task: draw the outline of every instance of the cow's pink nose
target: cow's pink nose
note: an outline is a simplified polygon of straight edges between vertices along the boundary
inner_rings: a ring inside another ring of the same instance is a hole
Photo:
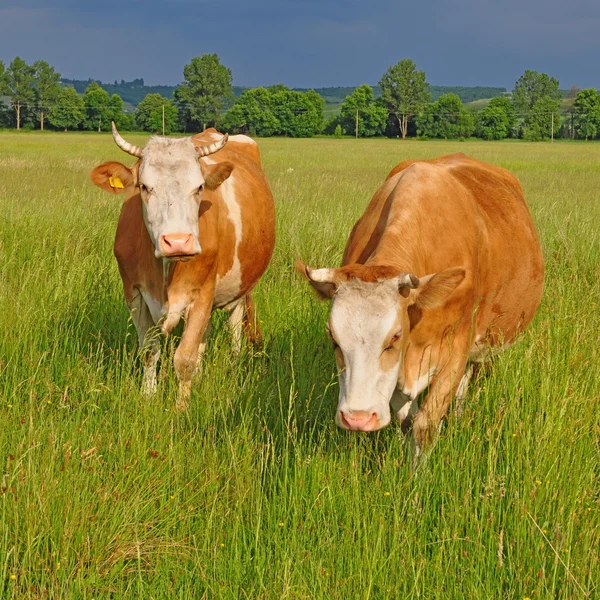
[[[160,249],[164,257],[177,256],[188,256],[194,253],[194,240],[192,234],[184,233],[172,233],[174,234],[162,235],[160,238]]]
[[[372,431],[378,429],[378,416],[376,412],[360,411],[352,411],[347,413],[340,412],[340,421],[343,427],[350,430],[359,431]]]

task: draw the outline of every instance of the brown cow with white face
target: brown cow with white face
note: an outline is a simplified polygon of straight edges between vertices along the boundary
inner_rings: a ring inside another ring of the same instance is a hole
[[[475,363],[484,361],[495,351],[512,343],[516,335],[531,321],[539,305],[543,289],[544,265],[537,234],[517,179],[505,170],[458,154],[425,161],[405,161],[392,170],[353,229],[345,250],[342,268],[311,269],[299,263],[298,267],[322,297],[333,299],[327,329],[334,347],[339,374],[339,400],[336,422],[343,428],[368,432],[387,426],[393,413],[401,423],[412,424],[417,450],[429,445],[453,396],[464,397]],[[428,393],[417,410],[417,397],[428,387]]]
[[[113,137],[120,148],[139,159],[131,169],[117,162],[104,163],[93,170],[91,176],[93,183],[110,192],[127,194],[117,228],[114,249],[123,283],[126,300],[144,352],[144,393],[153,393],[156,388],[156,367],[160,352],[160,338],[150,330],[159,324],[163,334],[168,335],[183,317],[185,321],[184,332],[173,359],[179,381],[178,408],[185,409],[190,395],[192,376],[206,347],[212,309],[219,308],[229,309],[235,349],[239,349],[242,324],[252,338],[259,334],[253,314],[250,292],[266,269],[274,249],[275,221],[273,197],[262,169],[257,144],[247,136],[224,136],[212,129],[192,137],[177,139],[154,137],[142,148],[131,145],[120,136],[113,123]]]

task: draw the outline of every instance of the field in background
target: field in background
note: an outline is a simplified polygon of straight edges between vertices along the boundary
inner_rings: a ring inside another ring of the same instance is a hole
[[[272,263],[255,294],[265,339],[264,349],[233,358],[222,314],[216,315],[203,378],[196,386],[189,415],[172,413],[176,385],[169,357],[161,362],[160,393],[150,401],[141,396],[135,332],[125,309],[112,244],[121,201],[93,187],[87,176],[94,165],[113,159],[132,164],[107,135],[0,135],[0,598],[40,598],[417,599],[576,599],[600,595],[600,456],[599,379],[600,297],[600,144],[457,143],[384,140],[261,140],[260,147],[277,203],[278,240]],[[470,388],[460,422],[451,416],[427,462],[413,473],[409,449],[395,426],[371,436],[339,431],[333,423],[337,393],[334,359],[324,329],[328,305],[317,301],[292,267],[296,256],[315,267],[338,265],[349,230],[391,167],[406,157],[429,157],[459,151],[510,169],[519,177],[541,235],[547,267],[546,287],[542,306],[531,328]],[[143,145],[145,137],[132,135],[131,141]]]

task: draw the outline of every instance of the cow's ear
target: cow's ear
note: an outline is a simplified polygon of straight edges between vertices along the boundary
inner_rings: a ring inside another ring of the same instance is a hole
[[[205,182],[205,188],[209,190],[216,190],[231,174],[234,168],[234,164],[230,162],[224,162],[213,165],[206,165],[201,162],[201,167]]]
[[[461,267],[452,267],[434,274],[419,278],[419,284],[418,288],[412,291],[415,306],[423,310],[429,310],[439,308],[443,306],[454,291],[464,279],[466,274],[465,269]]]
[[[131,187],[136,185],[137,181],[137,165],[131,169],[118,162],[107,162],[98,166],[93,169],[90,176],[93,183],[99,187],[111,193],[122,193]]]
[[[297,270],[303,275],[317,293],[321,299],[331,299],[337,290],[337,284],[335,280],[335,269],[312,269],[297,259],[296,264]]]

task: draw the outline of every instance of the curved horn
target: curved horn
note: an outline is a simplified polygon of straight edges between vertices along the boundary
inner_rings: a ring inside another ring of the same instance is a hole
[[[141,158],[142,156],[143,149],[128,142],[120,135],[113,120],[112,125],[112,132],[114,140],[118,147],[131,155]]]
[[[195,149],[199,157],[204,157],[214,153],[218,151],[224,147],[228,140],[228,134],[226,133],[220,140],[211,144],[201,146],[197,146]]]
[[[420,281],[418,277],[411,273],[407,273],[400,276],[398,283],[398,290],[400,294],[404,297],[408,297],[410,293],[410,289],[415,289],[419,287]]]

